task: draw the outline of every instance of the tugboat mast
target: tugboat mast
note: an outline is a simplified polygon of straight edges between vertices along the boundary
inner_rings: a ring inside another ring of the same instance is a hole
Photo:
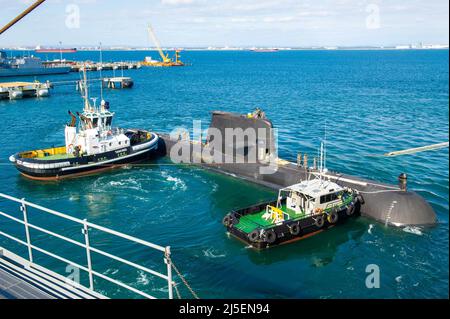
[[[85,103],[84,110],[85,112],[89,112],[91,110],[91,106],[89,102],[88,89],[87,79],[86,74],[86,64],[83,68],[83,86],[82,84],[83,90],[83,98]]]

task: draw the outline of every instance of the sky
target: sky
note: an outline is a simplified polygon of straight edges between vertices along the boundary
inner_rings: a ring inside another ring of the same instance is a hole
[[[123,45],[145,47],[153,46],[146,29],[147,25],[151,23],[163,47],[253,46],[261,47],[360,46],[386,46],[422,43],[427,44],[449,44],[449,5],[447,0],[243,0],[48,0],[0,37],[0,47],[13,46],[57,45],[61,40],[65,46],[96,45],[100,42],[106,46],[118,46]],[[34,1],[31,0],[0,0],[0,25],[4,25]]]

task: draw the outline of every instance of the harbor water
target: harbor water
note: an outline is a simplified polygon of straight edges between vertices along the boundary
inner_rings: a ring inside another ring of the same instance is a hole
[[[158,244],[171,246],[175,263],[201,298],[448,298],[449,262],[449,150],[445,149],[391,158],[379,156],[387,152],[449,141],[449,59],[448,50],[391,51],[292,51],[268,53],[195,51],[182,53],[182,60],[193,65],[181,68],[146,68],[124,71],[124,75],[133,77],[135,85],[131,90],[103,90],[104,96],[116,113],[115,124],[126,128],[142,128],[160,132],[169,132],[176,127],[192,128],[192,119],[201,120],[206,129],[213,110],[247,113],[258,107],[262,108],[278,130],[279,156],[295,162],[298,152],[315,156],[326,126],[328,169],[388,183],[396,183],[397,176],[403,172],[408,173],[408,186],[429,201],[437,213],[438,225],[430,228],[407,227],[396,229],[362,217],[308,239],[260,252],[253,251],[237,240],[228,237],[221,223],[223,216],[231,210],[274,198],[276,194],[269,189],[186,165],[175,165],[163,158],[136,166],[129,166],[100,175],[56,182],[31,181],[22,177],[7,159],[15,152],[64,144],[64,126],[70,119],[66,111],[81,111],[82,101],[73,84],[56,85],[50,98],[0,101],[0,126],[2,134],[0,145],[0,191]],[[167,290],[162,280],[127,269],[94,255],[93,260],[98,270],[163,298]],[[129,259],[164,270],[164,266],[154,253],[93,234],[92,244]],[[32,240],[49,250],[85,264],[85,253],[32,231]],[[80,228],[30,210],[31,221],[61,233],[81,238]],[[104,61],[143,60],[147,52],[103,52]],[[380,288],[366,288],[367,265],[377,265],[380,270]],[[113,297],[133,297],[123,291],[98,281],[100,291]],[[48,80],[55,82],[80,78],[78,72],[65,75],[37,77],[41,82]],[[98,60],[98,52],[80,52],[66,57],[80,60]],[[65,266],[36,254],[36,259],[64,274]],[[1,217],[2,229],[23,236],[23,230]],[[0,200],[0,209],[21,216],[17,206]],[[26,250],[1,237],[0,244],[26,255]],[[100,97],[100,83],[91,84],[91,95]],[[179,287],[185,298],[189,296],[188,290]],[[91,72],[88,77],[99,78],[99,72]],[[114,76],[109,70],[103,76]],[[33,77],[19,80],[33,81]]]

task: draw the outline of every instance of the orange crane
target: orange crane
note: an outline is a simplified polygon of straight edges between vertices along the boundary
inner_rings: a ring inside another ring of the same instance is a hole
[[[24,11],[16,17],[10,22],[1,29],[0,30],[0,35],[2,34],[18,22],[35,9],[44,2],[46,1],[44,0],[39,0],[37,1],[31,5]]]

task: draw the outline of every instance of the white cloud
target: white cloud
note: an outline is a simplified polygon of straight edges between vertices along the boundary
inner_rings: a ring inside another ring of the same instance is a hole
[[[191,4],[195,2],[195,0],[161,0],[161,3],[164,5],[180,5]]]

